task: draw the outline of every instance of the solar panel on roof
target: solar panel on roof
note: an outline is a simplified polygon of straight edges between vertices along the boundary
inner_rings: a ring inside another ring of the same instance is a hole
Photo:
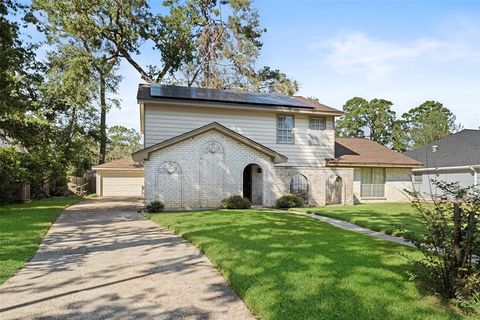
[[[313,107],[305,103],[288,96],[274,94],[252,93],[242,93],[225,90],[175,86],[153,84],[150,88],[150,95],[153,97],[158,97],[174,99],[180,99],[221,102],[262,105],[278,106],[282,106],[313,109]]]

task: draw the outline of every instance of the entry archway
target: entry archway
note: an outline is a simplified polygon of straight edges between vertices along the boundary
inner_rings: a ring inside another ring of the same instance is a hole
[[[341,177],[337,175],[332,175],[327,179],[326,184],[326,199],[325,203],[328,204],[341,204],[342,200],[343,182]]]
[[[308,179],[303,175],[299,174],[295,174],[292,178],[290,182],[290,193],[295,195],[299,197],[303,200],[305,204],[308,204],[308,198],[309,190]]]
[[[243,174],[243,197],[247,198],[251,201],[252,205],[259,206],[263,205],[263,171],[259,164],[251,163],[244,167]]]

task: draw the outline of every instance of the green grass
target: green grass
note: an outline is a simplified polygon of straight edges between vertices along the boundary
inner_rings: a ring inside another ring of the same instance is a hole
[[[423,295],[409,279],[407,260],[402,254],[417,255],[417,250],[334,227],[316,220],[287,213],[249,210],[220,210],[177,213],[150,214],[151,220],[171,229],[196,245],[207,255],[254,314],[261,319],[391,319],[463,319],[451,307],[430,295]]]
[[[426,228],[418,216],[413,210],[410,203],[381,203],[377,204],[360,204],[352,206],[334,205],[315,208],[296,208],[291,210],[297,211],[301,211],[320,215],[350,222],[357,225],[373,230],[396,236],[402,236],[409,239],[416,238],[426,232]]]
[[[70,205],[80,202],[83,198],[48,198],[50,199],[36,200],[26,204],[20,204],[0,206],[0,285],[4,282],[32,258],[46,233],[52,224],[63,210]]]

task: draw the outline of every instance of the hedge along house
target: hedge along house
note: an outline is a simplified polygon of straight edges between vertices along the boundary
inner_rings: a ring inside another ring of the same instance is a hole
[[[466,129],[444,138],[418,149],[406,152],[404,154],[423,163],[422,167],[413,169],[413,183],[415,190],[425,197],[438,194],[440,192],[432,182],[433,179],[448,182],[457,182],[464,187],[474,186],[480,191],[480,130]]]

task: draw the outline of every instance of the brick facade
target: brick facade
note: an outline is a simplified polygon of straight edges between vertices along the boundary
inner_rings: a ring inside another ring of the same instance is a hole
[[[232,195],[243,195],[243,172],[245,167],[250,164],[255,164],[252,171],[252,199],[254,205],[273,206],[277,198],[290,191],[290,182],[293,174],[302,174],[307,178],[309,187],[309,205],[321,205],[325,204],[326,179],[334,174],[342,177],[343,188],[342,203],[353,204],[353,169],[315,167],[287,167],[279,165],[275,166],[270,157],[215,130],[211,130],[157,151],[150,154],[149,160],[144,162],[145,189],[145,200],[147,204],[157,199],[165,203],[166,208],[207,208],[218,207],[222,199]]]

